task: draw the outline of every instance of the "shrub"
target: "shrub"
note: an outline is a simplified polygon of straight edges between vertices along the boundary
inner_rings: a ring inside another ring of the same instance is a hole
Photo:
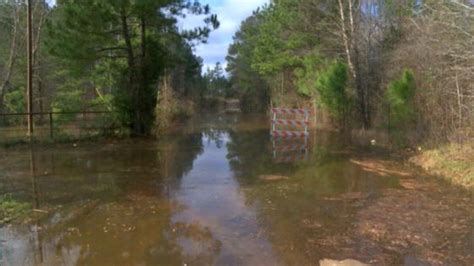
[[[389,110],[389,128],[401,130],[402,129],[407,129],[410,122],[413,121],[414,110],[412,100],[415,94],[416,86],[414,75],[412,71],[408,69],[405,69],[402,74],[401,78],[393,81],[388,85],[385,95],[386,101],[388,102]]]
[[[11,221],[27,213],[31,208],[31,204],[19,202],[15,200],[10,196],[12,195],[6,194],[8,195],[4,195],[0,196],[0,224],[6,223]]]
[[[318,73],[318,77],[316,81],[316,89],[319,94],[319,100],[322,105],[334,116],[339,119],[343,119],[350,105],[349,98],[346,91],[348,78],[347,71],[347,67],[345,64],[338,62],[334,62],[326,68]]]

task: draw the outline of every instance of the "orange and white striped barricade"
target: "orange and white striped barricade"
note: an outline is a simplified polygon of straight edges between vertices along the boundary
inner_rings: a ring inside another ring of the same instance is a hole
[[[271,108],[271,124],[272,148],[273,158],[275,162],[291,162],[307,158],[308,148],[307,140],[309,135],[308,126],[309,128],[309,117],[311,113],[309,110],[303,109],[279,108]],[[303,139],[303,143],[299,143],[297,142]],[[286,141],[286,143],[280,143]]]

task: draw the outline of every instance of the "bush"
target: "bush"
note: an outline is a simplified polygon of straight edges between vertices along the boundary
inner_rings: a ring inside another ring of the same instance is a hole
[[[318,53],[314,53],[307,56],[302,60],[303,67],[295,70],[296,82],[298,89],[298,93],[305,96],[313,98],[318,104],[323,106],[332,116],[339,120],[340,126],[345,127],[345,116],[350,106],[350,101],[346,90],[348,78],[346,65],[338,61],[328,62],[322,59],[322,58]]]
[[[402,74],[402,76],[400,79],[392,81],[388,86],[385,95],[389,108],[389,128],[398,130],[407,129],[409,128],[409,123],[413,121],[414,110],[412,100],[415,94],[416,86],[414,75],[412,71],[408,69],[405,69]]]
[[[319,94],[319,102],[334,116],[339,119],[343,119],[350,105],[349,98],[346,91],[348,78],[347,71],[347,67],[345,64],[338,62],[334,62],[325,69],[318,73],[318,77],[316,81],[316,89]]]
[[[8,195],[4,195],[0,196],[0,224],[6,223],[11,221],[27,213],[31,208],[31,204],[27,203],[22,203],[15,200],[10,196],[12,195],[6,194]]]
[[[415,123],[415,116],[413,100],[416,88],[416,85],[413,72],[409,69],[405,69],[400,78],[389,83],[385,92],[385,100],[388,108],[387,117],[387,126],[391,140],[397,146],[406,146],[409,142],[409,132],[413,130]]]
[[[182,121],[188,118],[193,114],[194,110],[194,106],[191,102],[187,102],[183,100],[177,99],[174,94],[168,78],[164,78],[161,89],[157,96],[157,103],[155,109],[155,132],[157,133],[167,129],[171,127],[174,122]]]

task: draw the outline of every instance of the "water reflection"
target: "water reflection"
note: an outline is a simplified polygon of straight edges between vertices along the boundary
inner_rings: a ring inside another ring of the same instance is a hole
[[[203,142],[205,146],[205,152],[197,158],[191,171],[183,177],[180,188],[173,194],[173,199],[184,204],[186,208],[181,212],[175,214],[172,219],[174,223],[185,223],[189,221],[194,221],[208,229],[210,234],[218,237],[218,252],[214,257],[216,264],[237,265],[247,264],[256,265],[276,265],[273,251],[259,225],[254,207],[246,202],[245,196],[241,193],[239,185],[229,165],[225,159],[228,152],[227,147],[230,140],[229,136],[225,131],[217,130],[211,130],[203,134]],[[180,243],[185,249],[187,254],[201,254],[209,248],[204,246],[198,241],[191,241],[187,239],[181,239]]]
[[[67,145],[48,148],[6,150],[0,154],[0,194],[10,193],[17,202],[30,202],[35,214],[23,224],[0,227],[0,265],[262,265],[313,265],[325,258],[340,260],[349,258],[376,264],[401,264],[412,261],[458,265],[469,265],[474,260],[469,238],[473,229],[473,201],[466,194],[428,179],[413,178],[411,169],[395,166],[379,157],[374,159],[341,140],[337,135],[320,132],[314,133],[308,141],[308,158],[304,161],[278,163],[273,160],[272,144],[265,117],[209,116],[193,119],[177,132],[161,137],[158,141],[144,140]],[[262,176],[284,176],[284,180],[262,180]],[[456,248],[446,250],[446,242]]]

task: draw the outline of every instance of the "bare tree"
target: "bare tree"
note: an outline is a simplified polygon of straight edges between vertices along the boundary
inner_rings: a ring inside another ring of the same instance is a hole
[[[36,1],[33,13],[35,22],[34,29],[35,33],[34,36],[35,38],[33,42],[33,64],[35,71],[34,76],[36,83],[36,87],[37,95],[36,99],[38,108],[40,112],[44,112],[45,107],[44,102],[45,95],[44,94],[43,78],[42,63],[41,57],[39,53],[41,48],[41,41],[42,33],[44,22],[48,15],[49,9],[44,1]],[[41,122],[44,117],[40,117]]]
[[[345,55],[350,72],[353,79],[357,103],[361,117],[361,120],[364,128],[368,128],[370,126],[371,118],[371,113],[368,96],[368,87],[364,83],[364,77],[362,76],[361,69],[362,59],[360,55],[360,40],[361,42],[360,26],[362,14],[361,1],[357,0],[338,0],[339,21],[340,29],[340,35],[343,41],[345,50]]]
[[[2,77],[3,81],[0,87],[0,113],[2,113],[4,108],[4,98],[7,91],[11,84],[11,81],[15,65],[18,58],[17,52],[20,32],[20,5],[15,2],[11,5],[12,9],[11,16],[13,23],[12,22],[10,49],[8,60]]]
[[[388,74],[389,78],[402,67],[410,67],[416,71],[420,90],[417,95],[417,100],[421,122],[430,136],[436,139],[444,139],[451,136],[456,135],[456,139],[471,134],[474,123],[474,67],[474,9],[471,4],[460,1],[452,1],[438,2],[434,1],[424,4],[417,15],[409,19],[404,25],[405,37],[399,46],[394,50],[390,64],[395,67]]]

